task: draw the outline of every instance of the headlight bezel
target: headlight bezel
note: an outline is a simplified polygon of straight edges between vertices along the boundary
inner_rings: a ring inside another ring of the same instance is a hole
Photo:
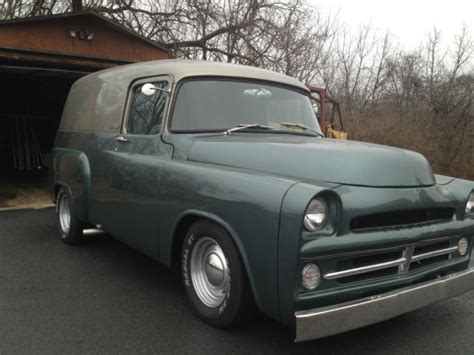
[[[334,234],[337,230],[339,215],[340,217],[341,203],[339,197],[334,193],[330,191],[324,191],[313,196],[309,201],[305,207],[301,225],[302,227],[302,233],[304,237],[306,236],[310,237],[316,235],[321,236],[328,236]],[[319,227],[315,229],[309,229],[305,222],[308,211],[311,207],[312,203],[316,200],[324,201],[326,207],[326,217]]]
[[[320,268],[317,264],[311,263],[309,263],[305,265],[301,271],[301,285],[306,291],[310,291],[314,290],[320,286],[323,277]],[[306,281],[305,283],[305,278],[309,269],[311,269],[318,274],[315,283],[311,285],[308,285]]]
[[[469,246],[470,248],[469,240],[467,237],[463,237],[458,241],[457,246],[457,250],[458,254],[462,257],[466,256],[469,252]]]
[[[474,191],[471,191],[471,192],[466,202],[464,210],[465,216],[469,217],[474,218]]]

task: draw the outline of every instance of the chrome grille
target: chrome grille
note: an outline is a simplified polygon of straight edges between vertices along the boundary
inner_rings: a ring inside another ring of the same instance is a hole
[[[460,237],[446,239],[426,242],[388,251],[382,253],[359,256],[342,260],[337,263],[334,271],[325,273],[324,278],[328,280],[336,280],[341,283],[346,283],[379,277],[406,273],[431,265],[451,259],[453,253],[457,252],[457,242]]]

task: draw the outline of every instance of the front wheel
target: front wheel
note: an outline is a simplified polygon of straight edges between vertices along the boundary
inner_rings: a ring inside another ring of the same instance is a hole
[[[191,226],[185,238],[182,250],[182,275],[187,297],[194,312],[203,320],[212,325],[220,327],[228,327],[239,323],[248,317],[251,312],[252,304],[252,298],[246,274],[238,251],[232,240],[225,230],[215,224],[205,221],[198,221]]]
[[[58,233],[62,241],[67,244],[78,244],[81,240],[83,236],[83,226],[82,222],[78,220],[75,216],[74,206],[72,198],[68,191],[63,187],[59,191],[57,197],[56,203],[57,219],[57,225]]]

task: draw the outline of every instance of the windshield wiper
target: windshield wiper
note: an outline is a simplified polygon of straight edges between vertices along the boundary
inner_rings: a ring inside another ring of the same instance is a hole
[[[320,132],[303,124],[299,123],[283,122],[281,124],[282,126],[293,127],[297,127],[305,130],[309,130],[321,137],[324,137],[324,135]]]
[[[274,129],[273,127],[259,124],[257,123],[253,123],[255,124],[240,124],[236,127],[226,130],[224,133],[226,136],[231,134],[233,132],[250,128],[255,128],[259,129],[270,130]]]

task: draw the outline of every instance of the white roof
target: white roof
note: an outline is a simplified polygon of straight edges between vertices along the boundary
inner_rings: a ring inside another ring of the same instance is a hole
[[[275,72],[254,67],[242,65],[219,62],[190,60],[174,60],[161,60],[131,64],[112,68],[90,74],[79,80],[82,84],[96,85],[98,80],[100,83],[115,81],[127,81],[149,76],[170,75],[173,79],[176,82],[186,77],[201,76],[220,76],[251,79],[270,81],[298,87],[302,89],[307,90],[306,86],[298,80],[289,76]]]

